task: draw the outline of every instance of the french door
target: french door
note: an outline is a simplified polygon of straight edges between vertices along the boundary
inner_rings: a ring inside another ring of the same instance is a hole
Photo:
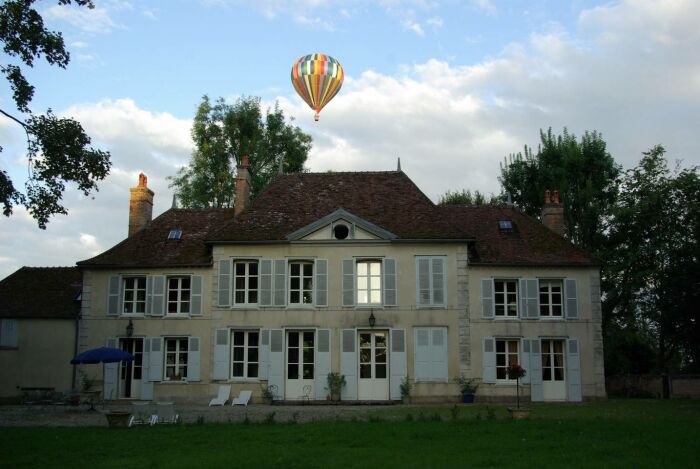
[[[388,337],[388,331],[359,331],[359,365],[358,400],[389,400]]]
[[[315,331],[288,331],[287,333],[286,364],[287,362],[285,389],[285,398],[289,400],[298,400],[306,398],[310,399],[314,399],[314,386],[315,366],[314,362],[315,344]]]
[[[565,344],[565,340],[551,339],[544,339],[541,341],[542,359],[542,369],[543,399],[546,401],[564,401],[567,397],[567,388],[566,384],[564,348]]]
[[[118,340],[120,348],[134,356],[134,360],[120,362],[119,398],[130,399],[137,398],[141,398],[141,388],[143,368],[143,338],[122,338]]]

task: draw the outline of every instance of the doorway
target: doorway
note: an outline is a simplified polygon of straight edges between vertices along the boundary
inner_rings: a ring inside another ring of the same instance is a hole
[[[119,390],[118,394],[120,399],[132,399],[141,398],[141,388],[143,368],[143,338],[120,338],[118,347],[134,356],[134,360],[120,362],[120,371]]]
[[[542,384],[543,400],[548,401],[565,401],[567,397],[567,391],[565,371],[564,344],[565,340],[553,339],[544,339],[541,341],[542,349]]]
[[[358,400],[389,400],[388,339],[388,331],[359,331],[359,365]]]
[[[294,400],[313,399],[315,395],[314,392],[314,380],[315,372],[314,368],[315,338],[315,331],[287,331],[287,337],[286,360],[287,366],[285,388],[285,399]]]

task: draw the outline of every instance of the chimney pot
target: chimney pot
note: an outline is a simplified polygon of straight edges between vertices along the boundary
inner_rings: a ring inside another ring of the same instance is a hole
[[[545,193],[545,204],[550,204],[551,202],[550,194],[550,190],[546,190]]]
[[[128,235],[129,237],[145,228],[148,223],[152,220],[152,213],[154,192],[147,187],[147,177],[144,173],[140,173],[138,179],[138,183],[136,187],[130,188],[130,197],[129,216]]]
[[[558,190],[555,190],[554,193],[554,204],[559,204],[559,197]]]
[[[541,220],[544,226],[564,237],[566,233],[566,227],[564,217],[564,210],[563,205],[559,202],[558,190],[554,190],[554,197],[553,204],[550,196],[550,192],[548,189],[545,193],[545,204],[542,210]]]

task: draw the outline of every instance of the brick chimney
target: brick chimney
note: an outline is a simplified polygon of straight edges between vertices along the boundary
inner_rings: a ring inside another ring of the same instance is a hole
[[[553,198],[550,195],[550,191],[546,189],[545,196],[545,203],[542,210],[541,220],[544,225],[551,230],[564,237],[566,233],[566,227],[564,217],[564,208],[559,199],[559,195],[557,190],[554,191]]]
[[[241,165],[237,166],[236,187],[236,197],[234,209],[234,215],[237,216],[247,208],[250,203],[251,177],[249,169],[249,158],[247,154],[242,157]]]
[[[130,188],[130,197],[129,218],[128,235],[129,237],[143,229],[152,219],[153,200],[154,192],[147,187],[147,176],[140,172],[137,187]]]

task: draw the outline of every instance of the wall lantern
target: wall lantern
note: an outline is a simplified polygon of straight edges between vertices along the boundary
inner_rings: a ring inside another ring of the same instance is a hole
[[[371,310],[371,313],[368,320],[370,328],[372,328],[375,326],[376,320],[376,319],[373,313],[373,310]]]
[[[132,319],[129,319],[129,322],[126,328],[126,333],[128,337],[132,337],[134,332],[134,325]]]

